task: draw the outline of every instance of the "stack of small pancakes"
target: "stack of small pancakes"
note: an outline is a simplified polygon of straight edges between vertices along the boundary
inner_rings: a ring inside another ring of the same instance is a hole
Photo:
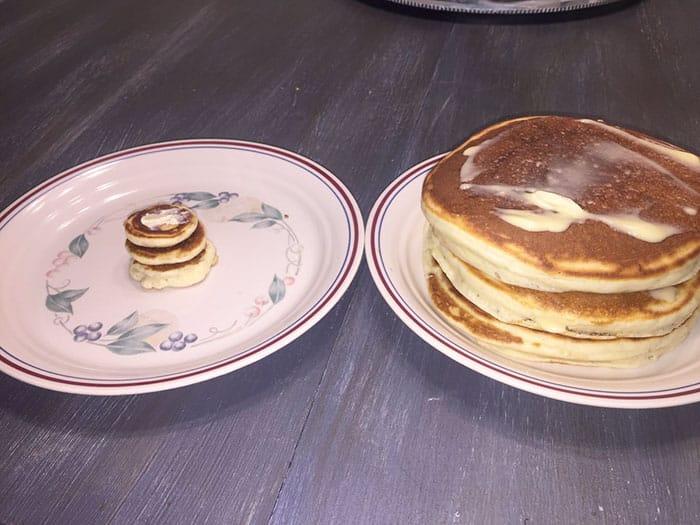
[[[475,135],[443,159],[425,178],[421,203],[427,222],[425,237],[425,265],[432,302],[445,319],[476,344],[517,359],[600,366],[641,366],[679,344],[690,332],[698,314],[700,292],[700,157],[642,134],[593,120],[558,117],[530,117],[498,123]]]
[[[206,237],[204,227],[194,212],[185,206],[166,204],[158,204],[132,213],[123,224],[126,234],[126,248],[132,258],[129,270],[131,277],[141,283],[141,287],[159,289],[170,287],[186,287],[202,281],[217,262],[218,258],[215,247]]]

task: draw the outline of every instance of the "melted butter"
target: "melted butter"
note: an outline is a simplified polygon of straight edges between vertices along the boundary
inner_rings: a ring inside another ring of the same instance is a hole
[[[475,166],[475,161],[477,153],[498,139],[498,136],[490,139],[485,140],[477,145],[468,147],[463,151],[463,155],[467,157],[467,158],[460,170],[460,180],[462,184],[468,183],[478,176],[481,170]]]
[[[667,302],[672,302],[676,299],[677,295],[677,288],[673,286],[652,290],[648,292],[655,300]]]
[[[620,178],[630,175],[635,166],[646,167],[673,181],[674,185],[691,194],[698,195],[698,191],[691,187],[653,159],[616,142],[608,141],[594,142],[588,145],[577,155],[567,158],[552,158],[536,162],[537,167],[545,167],[545,182],[539,187],[526,187],[495,184],[491,185],[481,185],[472,183],[483,170],[476,165],[477,154],[501,137],[497,136],[465,149],[462,153],[466,158],[460,170],[460,190],[485,191],[533,206],[534,210],[496,209],[498,217],[512,225],[527,231],[540,232],[563,232],[573,224],[591,220],[601,221],[613,229],[646,242],[660,242],[682,230],[672,225],[642,219],[637,212],[631,213],[599,214],[588,212],[576,203],[575,199],[581,200],[589,188],[599,185],[615,185],[620,183]],[[581,123],[597,126],[658,152],[693,169],[700,169],[700,158],[692,154],[652,140],[644,139],[609,125],[584,118]],[[682,208],[687,215],[696,216],[697,208],[687,206]],[[606,166],[621,166],[624,170],[606,169]]]
[[[508,223],[523,230],[534,232],[563,232],[575,223],[581,223],[587,220],[596,220],[602,222],[611,228],[646,242],[660,242],[672,235],[680,233],[678,228],[670,225],[644,220],[637,214],[599,214],[588,212],[570,198],[552,192],[528,188],[521,188],[505,185],[465,185],[478,191],[485,191],[509,198],[538,208],[533,210],[507,209],[499,208],[494,211],[498,217]]]
[[[574,221],[569,217],[560,215],[555,212],[536,212],[528,210],[502,209],[497,209],[496,213],[501,219],[510,224],[524,230],[532,232],[540,232],[547,231],[556,233],[565,231]]]
[[[526,203],[536,206],[539,210],[514,210],[500,209],[496,210],[497,215],[503,220],[515,226],[528,231],[541,231],[562,232],[569,228],[570,224],[583,222],[587,220],[596,220],[602,222],[615,230],[626,234],[646,242],[660,242],[672,235],[681,232],[678,228],[668,225],[644,220],[637,214],[597,214],[588,212],[582,208],[571,199],[551,192],[537,190],[531,193],[523,193],[520,200]]]
[[[170,209],[161,210],[144,214],[141,218],[141,223],[150,230],[156,230],[165,231],[174,229],[181,225],[188,222],[188,217],[179,208],[172,208]]]
[[[604,142],[593,145],[589,148],[590,155],[594,158],[611,164],[622,163],[635,163],[647,167],[672,178],[685,188],[692,189],[674,176],[667,169],[651,159],[638,152],[629,149],[620,144],[612,142]]]
[[[678,162],[695,171],[700,171],[700,157],[688,152],[680,150],[659,142],[642,138],[620,129],[591,119],[580,119],[579,121],[583,123],[599,127],[635,142],[641,144]]]

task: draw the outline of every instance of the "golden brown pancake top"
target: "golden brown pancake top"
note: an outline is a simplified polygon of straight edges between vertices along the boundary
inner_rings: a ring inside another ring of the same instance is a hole
[[[475,136],[444,158],[427,176],[423,188],[423,204],[457,226],[499,247],[512,246],[519,252],[524,251],[544,268],[556,267],[556,261],[598,261],[614,265],[620,274],[659,273],[661,267],[647,269],[647,265],[669,257],[668,266],[680,265],[700,256],[700,161],[676,147],[639,133],[590,121],[551,116],[516,120],[494,126]],[[483,188],[500,186],[551,192],[571,199],[588,213],[605,216],[633,215],[645,221],[674,228],[677,232],[658,242],[649,242],[614,229],[597,219],[575,222],[562,232],[528,231],[504,221],[493,211],[499,209],[531,210],[536,208],[509,195]],[[464,162],[470,162],[467,180],[459,177]],[[464,156],[464,150],[475,145],[473,156]]]
[[[131,214],[125,221],[124,226],[126,233],[136,239],[147,241],[150,239],[158,239],[163,240],[174,239],[190,228],[198,221],[196,214],[191,210],[184,206],[168,204],[157,204],[137,211]],[[157,216],[160,214],[170,214],[175,215],[178,221],[177,225],[168,224],[150,227],[144,223],[144,219]]]

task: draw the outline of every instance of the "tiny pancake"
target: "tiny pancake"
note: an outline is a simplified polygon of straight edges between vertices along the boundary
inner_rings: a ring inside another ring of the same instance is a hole
[[[129,269],[131,277],[140,283],[143,288],[152,289],[160,289],[168,287],[186,287],[202,281],[207,275],[211,267],[219,261],[214,245],[207,239],[205,249],[192,259],[181,263],[157,265],[146,265],[132,260]]]
[[[185,206],[168,204],[158,204],[132,213],[127,219],[124,224],[127,239],[135,245],[150,248],[163,248],[175,246],[188,238],[197,229],[198,221],[196,214]]]
[[[678,328],[663,336],[644,338],[623,338],[598,340],[571,338],[563,335],[553,334],[501,322],[475,306],[459,294],[426,250],[424,254],[424,263],[430,297],[439,314],[454,328],[475,345],[507,357],[519,360],[593,366],[618,367],[636,367],[649,363],[679,344],[688,336],[697,317],[697,313]]]
[[[584,292],[547,292],[519,287],[496,281],[458,258],[442,245],[436,242],[430,231],[426,227],[425,246],[457,291],[473,304],[503,322],[573,337],[595,339],[607,339],[623,337],[649,337],[667,334],[685,322],[694,312],[700,303],[700,273],[684,283],[656,290],[611,294],[600,294]]]
[[[192,259],[204,250],[207,242],[205,231],[203,224],[199,222],[192,235],[183,241],[171,247],[157,248],[150,248],[136,245],[127,239],[125,244],[127,250],[133,259],[138,262],[147,265],[157,265],[181,263]]]
[[[549,291],[581,291],[599,293],[630,292],[668,287],[692,278],[700,268],[700,157],[642,134],[592,120],[549,116],[523,118],[502,122],[477,133],[439,162],[424,179],[421,206],[439,241],[462,260],[497,280],[518,286]]]

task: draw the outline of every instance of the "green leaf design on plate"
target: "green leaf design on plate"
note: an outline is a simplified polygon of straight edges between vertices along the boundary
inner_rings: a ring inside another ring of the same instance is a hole
[[[218,199],[214,198],[215,199],[201,201],[197,204],[196,204],[190,207],[192,208],[203,209],[207,209],[214,208],[220,205]]]
[[[85,234],[80,234],[71,241],[68,248],[71,253],[81,258],[87,251],[89,247],[89,243],[86,238]]]
[[[285,297],[286,291],[286,286],[283,280],[276,275],[275,275],[272,282],[269,287],[268,294],[273,304],[277,304]]]
[[[123,340],[125,341],[118,340],[105,346],[113,353],[121,355],[135,355],[137,354],[156,351],[154,347],[145,341],[131,340]]]
[[[59,293],[47,295],[45,306],[51,311],[61,313],[68,313],[73,314],[72,302],[81,297],[90,288],[83,289],[65,290]]]
[[[264,215],[258,212],[246,212],[235,216],[228,220],[230,221],[247,223],[248,222],[255,222],[269,218]]]
[[[266,217],[279,220],[284,219],[280,211],[274,207],[266,203],[262,203],[261,207],[263,212]]]
[[[256,223],[251,227],[254,229],[268,228],[277,224],[277,221],[276,221],[272,219],[266,219]]]
[[[148,352],[156,352],[155,348],[151,345],[143,340],[160,331],[163,327],[167,326],[167,323],[151,323],[126,330],[115,340],[105,346],[114,353],[121,355],[133,355]],[[126,327],[128,324],[136,322],[132,319],[132,315],[135,320],[137,314],[135,312],[129,316],[115,326],[122,325],[119,329]]]
[[[155,334],[168,324],[166,323],[153,323],[136,327],[125,332],[120,335],[116,342],[131,340],[139,340],[147,338]]]
[[[209,200],[216,199],[216,195],[208,192],[187,192],[182,194],[183,198],[186,200],[201,201],[205,201]]]
[[[107,335],[117,335],[122,334],[130,330],[135,326],[138,321],[138,315],[137,311],[131,312],[131,314],[109,328]]]

